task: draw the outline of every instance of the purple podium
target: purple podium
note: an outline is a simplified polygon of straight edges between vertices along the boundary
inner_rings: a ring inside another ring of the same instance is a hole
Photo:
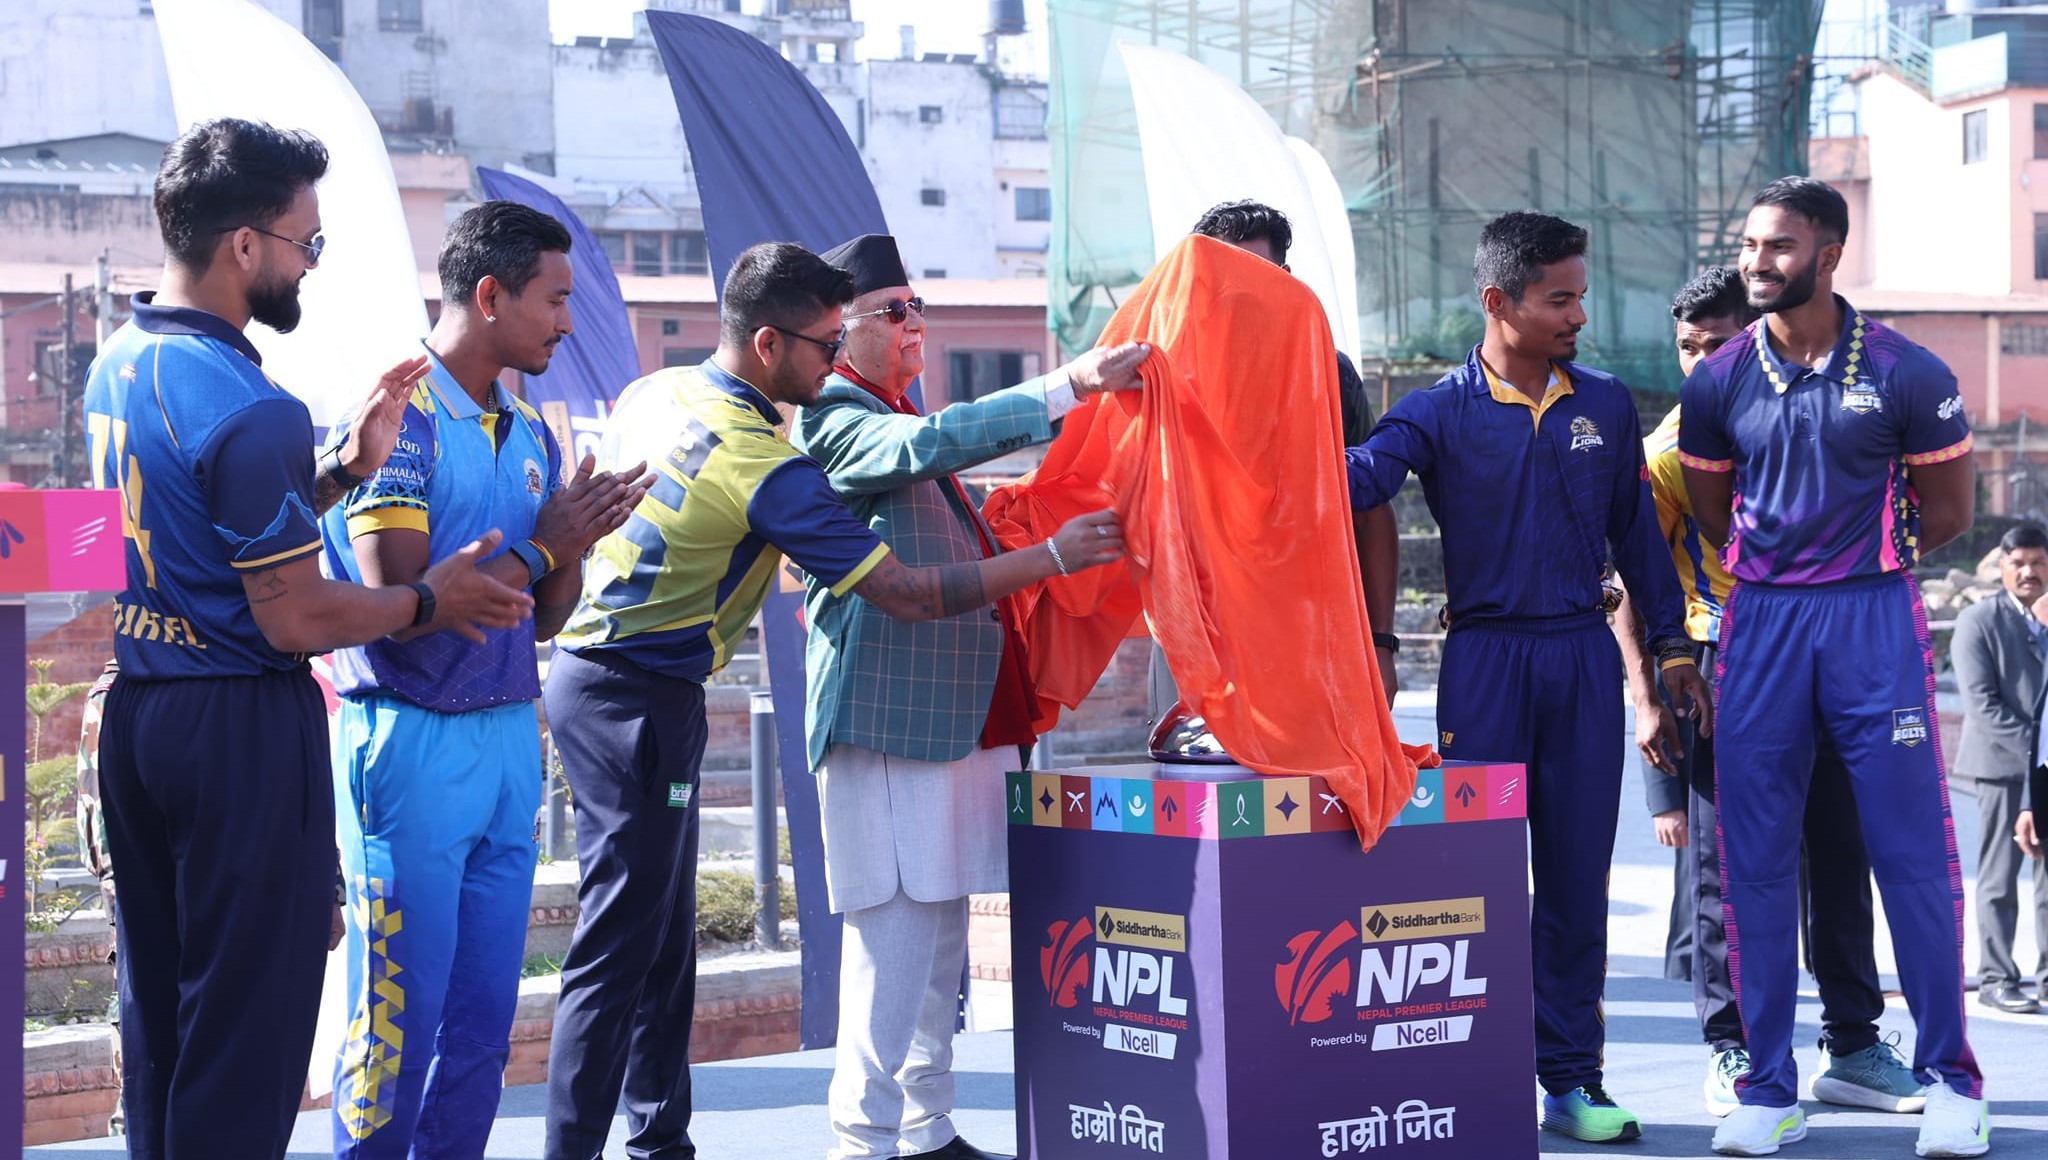
[[[1412,799],[1372,852],[1361,855],[1343,806],[1319,778],[1264,778],[1235,767],[1188,776],[1151,764],[1010,774],[1007,785],[1018,1131],[1021,1152],[1034,1160],[1153,1155],[1199,1160],[1335,1157],[1361,1153],[1524,1160],[1537,1157],[1523,767],[1458,763],[1421,773]]]
[[[0,489],[0,1023],[18,1027],[22,1022],[25,882],[24,875],[26,713],[15,708],[24,705],[26,678],[26,594],[52,591],[119,590],[125,583],[122,524],[118,498],[113,491]],[[0,1099],[0,1143],[22,1140],[24,1104],[17,1098]],[[0,1053],[0,1093],[21,1091],[22,1057],[17,1052]],[[61,738],[49,748],[61,752],[69,743]]]

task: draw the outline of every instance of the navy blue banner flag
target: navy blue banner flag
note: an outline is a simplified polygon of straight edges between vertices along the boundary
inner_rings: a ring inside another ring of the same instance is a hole
[[[524,378],[526,400],[540,410],[566,448],[574,448],[566,458],[572,463],[597,450],[604,418],[625,386],[640,376],[640,364],[621,288],[597,239],[566,204],[535,183],[499,170],[479,167],[477,173],[486,198],[511,200],[555,217],[570,231],[573,290],[568,301],[573,331],[558,347],[545,373]]]
[[[860,156],[834,112],[799,70],[759,40],[711,19],[651,10],[646,16],[673,89],[700,195],[709,257],[718,286],[738,254],[760,242],[790,240],[818,253],[864,233],[887,233],[887,225]],[[832,1045],[836,1038],[841,927],[827,902],[816,782],[806,760],[802,588],[786,571],[782,582],[763,607],[763,650],[773,695],[783,796],[797,889],[802,961],[801,1044],[805,1049]]]

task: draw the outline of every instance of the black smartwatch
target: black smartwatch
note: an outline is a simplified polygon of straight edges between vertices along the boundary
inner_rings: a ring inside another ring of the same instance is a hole
[[[418,603],[415,614],[411,622],[411,627],[425,626],[434,620],[436,608],[436,598],[430,586],[423,581],[414,581],[407,584],[418,595]]]
[[[317,463],[322,474],[332,477],[338,486],[344,491],[351,490],[361,485],[363,479],[352,475],[341,464],[342,447],[338,445],[324,452]]]
[[[1392,633],[1375,631],[1371,635],[1375,649],[1385,649],[1389,651],[1399,653],[1401,646],[1400,638]]]

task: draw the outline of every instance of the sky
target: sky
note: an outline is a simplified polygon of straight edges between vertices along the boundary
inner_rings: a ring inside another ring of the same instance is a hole
[[[861,59],[895,59],[900,53],[899,27],[906,24],[916,26],[919,52],[980,53],[988,15],[988,4],[983,0],[851,0],[852,17],[866,26],[858,51]],[[631,35],[633,13],[645,7],[644,0],[550,0],[551,27],[557,43],[582,35],[623,36]],[[1027,21],[1032,31],[1043,33],[1046,0],[1026,0]],[[760,8],[760,0],[744,0],[748,12]],[[1036,71],[1043,76],[1043,64]]]

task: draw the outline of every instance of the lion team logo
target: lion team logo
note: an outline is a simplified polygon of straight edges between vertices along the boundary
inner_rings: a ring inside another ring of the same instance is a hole
[[[1604,440],[1601,436],[1597,425],[1590,417],[1580,416],[1573,419],[1569,427],[1572,437],[1570,451],[1585,451],[1604,446]]]
[[[527,488],[531,494],[542,495],[544,490],[542,472],[538,464],[532,459],[527,459],[524,464],[524,469]]]
[[[1335,999],[1349,996],[1352,980],[1352,968],[1348,951],[1360,937],[1357,929],[1346,920],[1328,932],[1312,930],[1301,932],[1287,943],[1289,958],[1275,967],[1275,989],[1280,1003],[1289,1013],[1290,1025],[1321,1022],[1333,1017]]]
[[[1086,916],[1072,921],[1054,921],[1047,929],[1047,943],[1039,949],[1041,980],[1054,1007],[1072,1009],[1078,1005],[1081,992],[1089,985],[1089,959],[1087,951],[1094,934],[1094,925]]]

